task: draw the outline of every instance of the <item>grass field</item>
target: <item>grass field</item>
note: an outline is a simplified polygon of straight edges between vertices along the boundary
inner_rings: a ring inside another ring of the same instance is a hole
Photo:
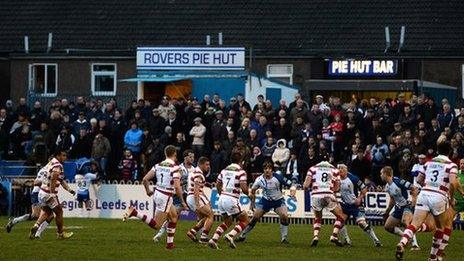
[[[312,232],[311,225],[291,225],[289,231],[290,245],[283,245],[279,243],[279,224],[258,224],[246,242],[238,243],[238,249],[230,249],[221,239],[220,244],[221,250],[213,250],[205,246],[189,241],[185,234],[187,229],[194,223],[183,221],[178,224],[175,241],[177,248],[170,251],[165,249],[165,242],[156,244],[152,242],[153,231],[140,221],[134,220],[125,223],[119,220],[87,219],[65,219],[65,226],[73,226],[74,238],[67,240],[57,240],[55,236],[55,229],[47,229],[40,240],[28,240],[29,228],[34,224],[30,222],[18,224],[9,235],[4,230],[7,219],[0,216],[0,260],[152,260],[160,259],[165,260],[276,260],[295,259],[308,260],[394,260],[394,250],[399,238],[387,233],[380,227],[375,227],[375,231],[384,244],[383,248],[375,248],[370,240],[359,228],[352,226],[348,227],[354,246],[342,248],[331,245],[328,241],[329,234],[331,227],[323,225],[321,240],[316,248],[309,248]],[[452,236],[450,244],[446,252],[447,256],[446,260],[464,260],[462,249],[464,242],[464,231],[455,231]],[[421,233],[418,238],[422,250],[418,252],[406,251],[405,260],[427,260],[431,239],[430,233]]]

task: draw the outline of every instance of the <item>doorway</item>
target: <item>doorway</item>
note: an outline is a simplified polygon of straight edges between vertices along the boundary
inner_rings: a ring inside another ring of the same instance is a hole
[[[179,98],[189,99],[192,93],[192,85],[191,80],[178,80],[180,81],[164,82],[143,82],[143,99],[150,101],[150,103],[156,106],[159,104],[163,96],[168,96],[172,99],[181,99]]]

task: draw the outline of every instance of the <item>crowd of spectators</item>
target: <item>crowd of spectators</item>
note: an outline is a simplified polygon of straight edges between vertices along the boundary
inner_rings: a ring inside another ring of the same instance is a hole
[[[71,102],[66,99],[56,99],[49,108],[44,108],[37,100],[30,109],[25,98],[21,98],[16,106],[10,100],[0,111],[0,159],[25,160],[30,164],[44,164],[55,149],[66,149],[71,159],[90,158],[97,163],[104,178],[129,180],[140,179],[156,163],[163,159],[163,148],[169,144],[178,147],[180,163],[184,150],[191,149],[195,154],[195,159],[205,155],[211,159],[211,172],[207,176],[213,181],[218,172],[228,164],[229,155],[236,150],[244,156],[245,168],[251,179],[254,173],[261,173],[263,161],[270,160],[285,175],[300,184],[303,180],[309,167],[324,160],[336,164],[342,162],[349,166],[349,170],[373,187],[381,182],[379,176],[380,168],[391,165],[396,175],[411,182],[411,168],[421,158],[429,159],[435,156],[436,141],[440,138],[449,140],[453,147],[452,160],[456,162],[464,156],[464,109],[456,112],[444,98],[438,106],[431,97],[412,95],[407,101],[404,94],[400,93],[394,98],[382,100],[372,98],[359,101],[343,101],[337,97],[323,97],[319,95],[304,100],[298,93],[291,102],[281,100],[279,104],[273,104],[261,95],[257,97],[257,104],[252,108],[241,93],[225,102],[218,94],[206,95],[201,99],[171,99],[165,95],[157,105],[143,100],[134,100],[128,108],[120,108],[114,99],[105,102],[101,100],[86,100],[82,96]]]

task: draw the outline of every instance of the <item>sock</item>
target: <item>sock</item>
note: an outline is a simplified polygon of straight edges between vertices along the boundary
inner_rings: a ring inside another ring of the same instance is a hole
[[[438,230],[434,233],[433,242],[430,254],[430,259],[435,259],[437,258],[437,254],[442,243],[442,240],[444,235],[444,231]]]
[[[440,244],[439,247],[437,254],[439,256],[443,256],[444,252],[444,251],[446,247],[449,243],[450,236],[452,232],[453,231],[449,228],[445,228],[443,232],[443,236]]]
[[[400,236],[401,238],[403,235],[404,233],[405,232],[398,227],[395,227],[393,231],[393,233]]]
[[[47,228],[50,223],[48,221],[44,221],[39,227],[39,228],[36,233],[35,235],[36,237],[40,237],[42,232]]]
[[[412,225],[408,225],[406,230],[404,232],[400,241],[400,243],[404,245],[405,246],[414,235],[416,231],[416,228]]]
[[[229,232],[228,235],[232,237],[233,238],[243,230],[246,226],[243,222],[239,222],[234,228],[234,229]]]
[[[201,240],[205,241],[206,240],[208,239],[209,230],[207,230],[203,229],[201,233]]]
[[[339,233],[344,239],[345,237],[346,242],[351,242],[351,240],[347,231],[346,227],[344,226],[340,229]]]
[[[337,218],[335,222],[333,227],[333,231],[332,236],[334,237],[338,237],[339,230],[344,226],[344,220],[338,217]]]
[[[165,233],[166,233],[168,221],[165,221],[158,232],[155,236],[156,237],[160,237]]]
[[[287,238],[288,232],[288,224],[280,224],[281,239]]]
[[[420,227],[418,228],[418,232],[426,232],[430,231],[430,230],[429,226],[425,223],[422,223]]]
[[[189,232],[193,234],[194,235],[196,235],[201,228],[201,226],[197,223],[194,227],[189,230]]]
[[[374,242],[376,242],[380,241],[377,237],[372,227],[364,221],[357,224],[359,225],[359,226]]]
[[[149,220],[146,215],[141,214],[136,211],[135,210],[135,215],[140,219],[150,227],[154,229],[156,228],[156,222],[153,218]]]
[[[372,227],[368,226],[368,229],[364,231],[368,234],[368,235],[374,242],[378,242],[380,241],[376,235]]]
[[[314,237],[318,237],[321,227],[321,219],[317,218],[314,219],[313,228],[313,235]]]
[[[14,218],[12,221],[13,225],[17,224],[17,223],[26,221],[31,220],[31,214],[25,214],[25,215],[18,217]]]
[[[174,236],[176,228],[176,223],[174,222],[169,222],[167,225],[167,244],[168,246],[173,244],[174,242]]]
[[[416,238],[416,236],[415,234],[412,238],[411,242],[412,246],[419,246]]]
[[[252,231],[254,227],[257,222],[255,219],[252,219],[252,220],[243,231],[241,235],[242,237],[246,237],[247,234]]]
[[[212,239],[215,242],[217,242],[219,238],[228,228],[228,226],[224,223],[222,223],[222,224],[218,226]]]

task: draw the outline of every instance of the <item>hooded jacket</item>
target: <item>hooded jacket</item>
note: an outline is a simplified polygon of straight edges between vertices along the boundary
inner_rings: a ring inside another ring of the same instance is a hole
[[[287,144],[285,139],[281,139],[277,141],[277,145],[272,156],[272,160],[274,163],[278,163],[279,166],[286,166],[288,159],[289,161],[290,155],[290,151],[286,146]],[[283,148],[281,148],[280,149],[279,144],[283,143]]]

